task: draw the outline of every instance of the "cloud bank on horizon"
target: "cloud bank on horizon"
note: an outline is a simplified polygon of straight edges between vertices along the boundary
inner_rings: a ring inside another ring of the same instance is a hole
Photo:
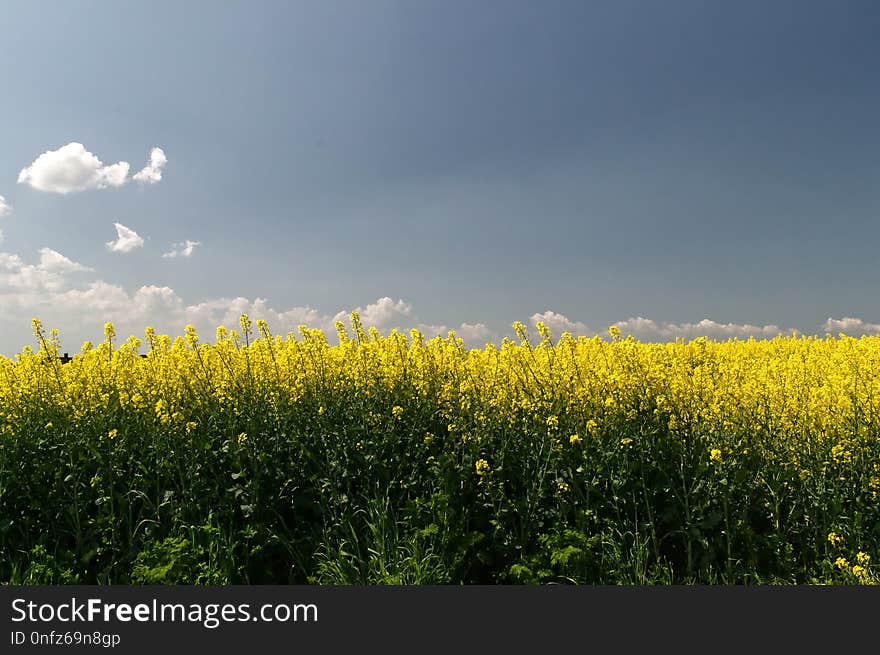
[[[141,336],[148,325],[171,335],[182,334],[187,325],[192,325],[208,341],[219,325],[235,327],[242,313],[266,320],[276,334],[294,333],[300,325],[323,330],[331,339],[338,320],[348,325],[351,311],[357,310],[364,325],[384,331],[417,329],[427,337],[445,336],[452,330],[470,347],[480,347],[489,342],[498,343],[513,332],[479,322],[464,322],[452,325],[426,323],[420,320],[410,301],[385,296],[363,306],[328,312],[306,305],[277,309],[266,298],[218,297],[189,303],[169,286],[145,285],[130,293],[120,285],[98,279],[84,281],[80,278],[94,270],[50,248],[41,248],[37,263],[28,263],[16,254],[0,252],[0,328],[27,327],[31,316],[38,316],[47,326],[60,327],[62,340],[72,349],[71,335],[83,340],[99,338],[104,321],[113,321],[120,336]],[[623,333],[645,341],[667,341],[679,338],[690,339],[703,336],[719,340],[773,337],[792,332],[775,325],[757,325],[718,322],[708,319],[692,323],[660,322],[641,317],[633,317],[614,323]],[[605,336],[607,332],[551,310],[531,314],[530,324],[544,323],[557,338],[565,331],[575,336]],[[880,334],[880,326],[854,317],[830,318],[820,328],[822,332],[853,335]],[[130,242],[132,237],[122,230],[117,241]]]

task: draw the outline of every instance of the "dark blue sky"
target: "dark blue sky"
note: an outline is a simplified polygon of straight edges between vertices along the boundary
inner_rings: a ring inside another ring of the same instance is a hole
[[[26,337],[31,313],[47,313],[69,335],[90,335],[99,313],[131,317],[137,333],[149,313],[131,312],[137,291],[144,284],[174,290],[155,310],[157,320],[219,320],[225,300],[263,298],[276,313],[309,306],[325,318],[386,296],[411,304],[406,320],[438,326],[483,323],[493,332],[548,309],[597,329],[636,315],[674,324],[714,321],[819,331],[830,316],[880,321],[874,262],[880,234],[877,215],[880,6],[873,2],[442,1],[363,2],[5,3],[0,42],[0,194],[14,211],[0,219],[5,253],[19,256],[19,266],[38,266],[40,248],[48,247],[93,270],[66,274],[59,287],[22,290],[21,280],[0,279],[0,299],[16,318],[3,320],[0,337],[17,343]],[[19,173],[42,153],[77,141],[107,164],[125,160],[139,170],[152,146],[163,147],[169,161],[159,184],[55,194],[16,183]],[[118,299],[78,315],[86,295],[54,315],[44,296],[88,289],[98,280],[114,287]],[[145,238],[145,246],[124,254],[107,250],[118,221]],[[160,258],[172,242],[199,240],[192,257]],[[218,314],[193,313],[192,307],[208,301]]]

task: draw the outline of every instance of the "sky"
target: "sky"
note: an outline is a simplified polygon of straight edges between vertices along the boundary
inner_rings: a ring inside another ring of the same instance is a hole
[[[419,328],[429,336],[454,330],[474,347],[510,334],[513,321],[590,336],[614,324],[640,339],[772,337],[782,332],[880,334],[876,255],[880,237],[880,160],[878,154],[880,7],[873,1],[542,0],[374,0],[120,3],[11,0],[0,12],[0,352],[9,356],[33,341],[31,318],[59,329],[64,350],[77,351],[84,340],[101,341],[104,321],[114,321],[119,336],[142,335],[146,325],[174,335],[192,323],[208,341],[220,323],[233,328],[244,311],[282,335],[302,324],[327,330],[355,309],[380,330]]]

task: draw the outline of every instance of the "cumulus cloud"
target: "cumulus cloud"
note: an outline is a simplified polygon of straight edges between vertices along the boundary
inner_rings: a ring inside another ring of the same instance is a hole
[[[0,252],[0,284],[4,290],[9,289],[20,292],[25,292],[24,298],[29,299],[31,293],[43,291],[57,291],[65,286],[69,274],[80,272],[87,272],[93,270],[83,265],[71,260],[57,251],[45,247],[39,250],[39,262],[35,264],[28,264],[18,255],[4,252]]]
[[[873,335],[880,334],[880,324],[869,323],[860,318],[848,317],[837,319],[829,317],[823,325],[824,332],[832,334],[838,334],[842,333],[851,336]]]
[[[133,179],[138,182],[146,184],[154,184],[162,180],[162,171],[167,162],[167,158],[164,152],[161,148],[155,147],[151,150],[148,164],[140,171],[133,175]]]
[[[47,247],[44,247],[39,250],[40,258],[40,262],[39,267],[50,272],[63,274],[82,271],[91,271],[92,269],[71,260],[57,251]]]
[[[549,310],[542,313],[536,313],[532,315],[531,320],[532,324],[536,324],[542,322],[547,325],[554,337],[558,338],[563,332],[568,332],[574,336],[587,336],[595,333],[585,323],[578,321],[574,321],[559,313]]]
[[[193,253],[195,248],[196,247],[202,244],[198,241],[186,240],[187,241],[172,244],[170,251],[161,255],[164,258],[190,257]]]
[[[114,252],[127,253],[135,249],[142,247],[144,243],[144,239],[133,230],[117,222],[114,223],[117,234],[117,240],[106,242],[106,245],[109,250]]]
[[[97,156],[86,150],[82,143],[72,142],[56,150],[44,152],[31,164],[21,170],[17,182],[28,184],[38,190],[63,194],[90,189],[98,189],[121,186],[125,183],[130,167],[127,161],[105,166]]]
[[[11,213],[12,208],[7,202],[4,196],[0,195],[0,217],[5,216]]]
[[[81,191],[114,187],[121,187],[129,181],[130,163],[122,161],[107,166],[94,154],[88,151],[82,143],[72,142],[55,150],[49,150],[38,156],[35,161],[21,170],[17,183],[27,184],[40,191],[63,194]],[[167,160],[162,149],[154,148],[150,155],[150,163],[134,177],[140,181],[154,183],[161,179],[161,170]]]
[[[149,285],[141,287],[131,295],[120,286],[99,280],[91,283],[84,289],[71,289],[57,295],[55,301],[59,307],[68,311],[75,311],[79,308],[89,307],[91,311],[100,313],[104,319],[129,324],[133,322],[142,322],[141,330],[153,321],[166,322],[170,319],[170,325],[175,328],[181,328],[180,314],[183,308],[183,302],[171,288]]]
[[[365,326],[372,326],[382,329],[393,327],[400,323],[401,319],[405,319],[410,316],[412,309],[411,304],[401,299],[395,301],[388,297],[379,298],[375,303],[369,304],[363,309],[359,307],[355,308]],[[350,312],[342,311],[337,314],[334,320],[346,320]]]
[[[481,323],[470,324],[468,323],[462,323],[456,331],[459,336],[467,343],[483,343],[493,340],[494,334],[485,324]]]

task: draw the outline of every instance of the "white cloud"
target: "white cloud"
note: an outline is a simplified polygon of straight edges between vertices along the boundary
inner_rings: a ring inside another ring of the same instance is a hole
[[[47,247],[44,247],[39,250],[40,258],[40,268],[50,272],[63,274],[67,273],[83,271],[91,271],[92,269],[71,260],[60,253]]]
[[[0,195],[0,217],[8,215],[12,212],[12,208],[7,202],[4,197],[5,196]]]
[[[69,274],[80,272],[87,272],[93,270],[71,260],[55,250],[45,247],[39,250],[40,258],[38,264],[27,264],[16,254],[0,252],[0,295],[7,289],[12,289],[19,293],[23,292],[26,299],[31,299],[31,293],[43,291],[58,291],[65,286]]]
[[[234,298],[217,298],[193,305],[182,307],[181,318],[182,325],[192,324],[198,327],[201,334],[212,337],[217,326],[223,325],[231,329],[239,330],[239,317],[243,314],[247,314],[255,320],[262,319],[267,321],[272,332],[278,334],[285,334],[289,332],[295,332],[300,325],[321,330],[330,338],[335,334],[335,321],[340,319],[340,314],[324,314],[313,308],[306,306],[294,307],[279,311],[269,306],[267,299],[259,298],[252,300],[242,297]],[[347,322],[347,312],[344,321]]]
[[[73,192],[112,187],[121,187],[129,181],[130,163],[122,161],[109,165],[104,165],[98,157],[86,149],[82,143],[72,142],[53,151],[47,151],[37,157],[35,161],[20,171],[18,183],[27,184],[40,191],[64,194]],[[161,181],[161,171],[167,160],[161,148],[153,148],[148,165],[133,177],[138,181],[152,183]]]
[[[446,338],[450,331],[454,331],[456,335],[461,338],[468,347],[482,347],[488,342],[493,342],[498,340],[499,336],[485,325],[481,323],[471,324],[465,322],[456,328],[451,328],[444,324],[430,324],[420,323],[415,326],[426,338],[430,338],[438,336]]]
[[[133,230],[117,222],[114,223],[117,234],[117,240],[106,242],[107,248],[114,252],[127,253],[137,248],[143,247],[144,239]]]
[[[824,332],[829,333],[834,335],[842,333],[851,336],[873,335],[880,334],[880,324],[875,324],[869,323],[860,318],[848,317],[844,317],[840,319],[836,319],[829,317],[823,326]]]
[[[402,299],[395,301],[388,297],[382,297],[374,303],[367,305],[365,309],[359,307],[356,309],[364,326],[372,326],[382,329],[394,327],[411,315],[412,305]],[[337,314],[334,320],[341,320],[346,321],[350,312],[343,311]]]
[[[0,252],[0,332],[6,348],[15,348],[28,342],[29,318],[36,315],[49,327],[58,327],[68,348],[75,349],[84,339],[101,340],[103,321],[113,321],[120,336],[142,335],[145,327],[152,324],[159,333],[181,335],[186,325],[194,325],[204,341],[212,341],[218,325],[237,330],[240,315],[246,313],[254,319],[265,319],[274,334],[296,333],[299,325],[322,330],[332,343],[335,339],[335,322],[340,320],[348,327],[351,308],[328,313],[305,305],[276,310],[265,298],[219,297],[188,305],[171,287],[147,285],[130,292],[120,285],[98,280],[73,286],[71,274],[91,270],[48,248],[40,250],[39,264],[27,264],[19,255]],[[395,328],[405,332],[414,327],[421,328],[426,337],[447,336],[446,326],[426,326],[417,321],[410,303],[405,300],[383,297],[358,309],[364,328],[376,327],[385,334]],[[482,346],[496,336],[482,323],[463,323],[456,331],[468,346]]]
[[[659,323],[653,320],[640,317],[634,317],[614,324],[621,330],[624,335],[631,335],[637,339],[651,341],[664,341],[679,338],[691,339],[702,337],[717,339],[744,338],[772,338],[784,332],[778,325],[771,325],[757,326],[749,324],[726,323],[722,324],[709,319],[704,319],[696,323]]]
[[[100,313],[101,320],[119,322],[127,326],[136,323],[142,323],[139,331],[134,332],[140,334],[147,325],[157,320],[161,323],[169,323],[174,328],[181,329],[183,302],[171,288],[149,285],[141,287],[133,294],[129,294],[120,286],[107,283],[99,280],[91,283],[85,290],[74,289],[58,294],[55,301],[59,307],[69,312],[75,312],[81,308],[88,308],[88,311]]]
[[[82,143],[72,142],[56,150],[44,152],[30,165],[22,169],[18,178],[18,183],[26,183],[38,190],[63,194],[90,189],[97,189],[122,186],[126,181],[130,167],[126,161],[106,166],[92,153],[86,150]]]
[[[467,323],[462,323],[456,333],[468,344],[478,344],[482,345],[489,341],[493,341],[494,335],[490,329],[482,323],[471,324]]]
[[[151,150],[148,164],[140,171],[132,176],[134,180],[145,184],[153,184],[162,180],[162,171],[167,162],[167,158],[164,152],[161,148],[155,147]]]
[[[549,310],[542,313],[534,313],[531,318],[532,324],[537,324],[539,321],[545,323],[555,338],[559,338],[564,332],[568,332],[574,336],[586,336],[594,334],[594,331],[589,328],[585,323],[571,320],[567,317],[559,313]]]
[[[195,248],[196,247],[202,244],[198,241],[186,240],[185,242],[173,243],[170,251],[162,254],[162,258],[190,257],[193,253]]]
[[[702,337],[724,340],[732,338],[772,338],[785,331],[776,325],[755,326],[750,324],[721,323],[708,319],[704,319],[695,323],[658,322],[654,320],[639,316],[615,323],[624,335],[631,335],[638,340],[647,341],[670,341],[678,338],[691,339]],[[598,332],[581,321],[576,321],[554,311],[548,310],[542,313],[533,314],[531,320],[533,324],[541,321],[549,327],[554,337],[558,338],[564,332],[568,332],[575,336],[593,336]],[[601,335],[606,336],[604,330]]]
[[[451,329],[446,324],[433,324],[419,323],[416,327],[424,336],[428,337],[441,336],[445,337]]]

